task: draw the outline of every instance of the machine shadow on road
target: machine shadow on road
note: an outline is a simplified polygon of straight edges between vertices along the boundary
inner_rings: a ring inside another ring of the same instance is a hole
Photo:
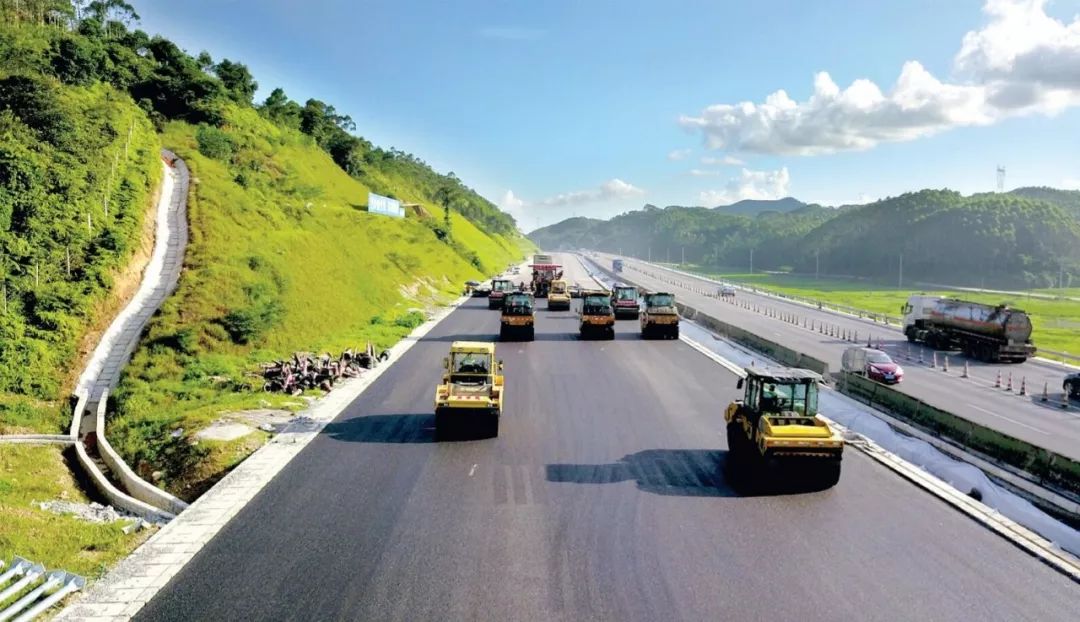
[[[345,442],[368,443],[403,444],[435,443],[434,427],[435,423],[433,413],[418,414],[369,415],[353,417],[345,420],[332,422],[323,429],[322,434],[327,435],[333,439]]]
[[[546,468],[547,481],[555,483],[608,484],[635,480],[638,489],[655,494],[670,496],[711,497],[732,497],[741,496],[723,479],[727,450],[684,450],[652,449],[629,454],[617,462],[608,464],[549,464]]]

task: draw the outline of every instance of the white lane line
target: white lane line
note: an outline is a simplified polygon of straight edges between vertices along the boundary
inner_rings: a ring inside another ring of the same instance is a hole
[[[968,402],[968,406],[982,412],[1001,419],[1006,420],[1015,424],[1043,434],[1049,434],[1049,432],[1005,416],[980,407]]]
[[[473,477],[478,467],[478,464],[473,464],[469,472],[469,477]]]

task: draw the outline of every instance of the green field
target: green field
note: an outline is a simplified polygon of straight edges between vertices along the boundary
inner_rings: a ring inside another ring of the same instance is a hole
[[[61,500],[80,503],[89,502],[72,476],[60,448],[56,446],[31,446],[5,444],[0,447],[0,559],[10,562],[14,554],[44,564],[49,570],[58,568],[93,578],[99,577],[110,566],[133,550],[150,535],[147,531],[130,535],[122,533],[126,520],[109,524],[90,523],[70,516],[62,516],[39,508],[35,502]]]
[[[176,121],[166,125],[162,141],[187,161],[195,181],[189,203],[191,235],[179,288],[154,317],[115,394],[116,414],[109,423],[109,440],[142,476],[161,470],[165,487],[182,498],[193,499],[264,440],[255,434],[230,443],[194,442],[191,435],[230,411],[271,407],[298,409],[303,400],[263,393],[257,365],[290,356],[295,351],[336,353],[371,341],[379,348],[389,347],[425,319],[425,311],[444,304],[461,294],[464,281],[497,273],[530,250],[523,238],[489,235],[454,211],[451,239],[441,242],[431,225],[444,225],[442,209],[428,202],[407,177],[384,176],[379,182],[403,200],[422,203],[432,217],[396,219],[367,213],[363,208],[369,188],[343,171],[306,136],[274,124],[249,108],[227,107],[225,131],[234,146],[228,162],[200,154],[196,127]],[[184,435],[174,440],[170,432],[181,428]]]
[[[751,275],[741,271],[693,266],[687,266],[685,270],[786,295],[796,296],[897,317],[901,316],[900,309],[910,294],[918,290],[892,287],[855,280],[814,278],[795,275],[768,273]],[[990,304],[1008,303],[1029,313],[1034,327],[1033,340],[1038,348],[1080,355],[1080,301],[1052,300],[1022,296],[951,291],[925,291],[929,294],[954,297]],[[1034,290],[1034,293],[1067,296],[1080,290]]]

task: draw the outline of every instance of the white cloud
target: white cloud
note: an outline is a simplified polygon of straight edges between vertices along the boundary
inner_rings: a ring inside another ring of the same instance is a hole
[[[1080,190],[1080,178],[1067,178],[1061,181],[1063,189]]]
[[[565,206],[571,206],[643,196],[646,191],[617,178],[602,183],[598,188],[588,190],[576,191],[561,194],[539,201],[539,205],[550,207]]]
[[[720,158],[721,157],[703,156],[701,159],[701,163],[707,165],[743,166],[746,165],[744,161],[738,158],[726,154],[724,157]]]
[[[721,174],[721,171],[712,169],[695,169],[697,168],[689,170],[689,175],[700,177],[713,176],[717,176]]]
[[[870,80],[858,79],[842,90],[825,71],[815,75],[813,94],[805,101],[797,102],[780,89],[760,103],[719,104],[706,107],[698,116],[684,115],[679,121],[682,126],[702,133],[708,148],[772,154],[811,155],[872,148],[880,143],[913,140],[957,127],[990,125],[1012,116],[1031,114],[1053,114],[1080,103],[1080,15],[1067,24],[1045,15],[1045,0],[987,0],[984,10],[990,21],[982,30],[967,33],[953,62],[957,81],[943,83],[916,61],[905,62],[893,87],[886,93]]]
[[[789,195],[790,179],[789,170],[785,167],[778,170],[768,171],[756,171],[743,168],[739,177],[730,179],[723,190],[709,190],[699,193],[699,202],[703,205],[710,206],[725,205],[746,199],[767,200],[783,198]]]
[[[686,148],[688,149],[679,149],[673,150],[668,153],[667,158],[670,161],[680,161],[685,159],[692,153],[692,149]]]
[[[515,196],[512,190],[507,190],[499,202],[499,207],[519,220],[522,215],[525,202],[519,198]]]
[[[558,194],[535,202],[525,200],[517,196],[510,190],[506,191],[499,202],[499,207],[519,219],[523,217],[527,209],[537,207],[546,208],[575,207],[590,204],[616,201],[644,196],[646,191],[629,183],[617,178],[613,178],[592,189],[575,191]]]

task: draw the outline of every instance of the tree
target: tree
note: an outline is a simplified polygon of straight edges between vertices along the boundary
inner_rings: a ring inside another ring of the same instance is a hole
[[[239,104],[250,105],[258,86],[246,65],[225,59],[214,66],[214,72],[222,82],[230,97]]]

